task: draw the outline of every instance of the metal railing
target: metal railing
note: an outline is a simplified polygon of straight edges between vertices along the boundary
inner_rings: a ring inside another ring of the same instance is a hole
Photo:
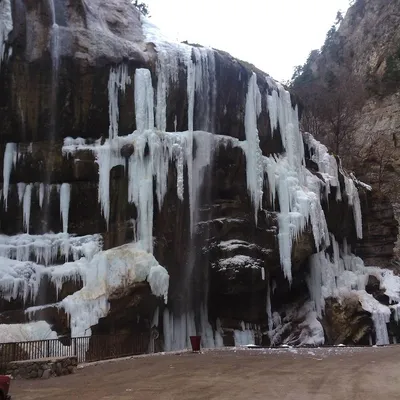
[[[41,340],[9,343],[0,343],[0,373],[5,371],[9,362],[49,358],[55,358],[73,356],[77,356],[78,362],[91,362],[148,353],[150,341],[149,335],[144,334],[134,335],[116,334],[118,335],[97,335],[81,337]]]

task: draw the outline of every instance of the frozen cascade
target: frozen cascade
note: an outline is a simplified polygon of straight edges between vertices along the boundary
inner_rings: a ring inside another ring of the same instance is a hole
[[[177,316],[176,316],[165,307],[163,316],[164,338],[165,351],[170,351],[191,348],[190,337],[197,334],[196,330],[195,317],[193,311],[187,311],[187,312]],[[202,338],[202,347],[209,348],[222,347],[223,343],[221,333],[215,332],[209,322],[207,307],[203,304],[200,310],[200,324],[199,333]]]
[[[108,87],[109,109],[109,139],[112,139],[118,136],[119,110],[119,92],[125,93],[126,86],[132,82],[129,75],[128,67],[126,64],[122,64],[115,67],[111,67],[109,75]]]
[[[376,345],[385,345],[390,344],[389,339],[388,331],[387,329],[387,325],[390,321],[390,314],[379,312],[375,312],[372,314],[372,318],[375,330],[376,338]]]
[[[0,22],[1,20],[0,29],[0,68],[3,61],[7,56],[5,53],[5,44],[7,40],[9,35],[13,29],[13,24],[11,4],[10,0],[4,0],[0,2]]]
[[[304,165],[304,149],[302,137],[299,127],[298,112],[297,104],[295,108],[292,107],[291,97],[290,93],[283,88],[279,83],[275,83],[276,86],[271,95],[267,94],[267,104],[270,117],[271,127],[272,132],[279,127],[283,146],[285,150],[287,159],[290,166],[299,168]]]
[[[163,316],[163,320],[164,334],[165,336],[164,341],[165,351],[170,351],[178,349],[185,349],[190,347],[190,336],[196,335],[196,329],[194,315],[192,311],[190,311],[181,315],[177,316],[172,313],[166,307]]]
[[[4,207],[7,212],[7,203],[8,199],[9,185],[11,173],[13,166],[15,167],[17,162],[17,143],[7,143],[5,150],[4,156],[3,167],[3,189]]]
[[[342,199],[339,180],[339,171],[337,162],[335,157],[329,153],[328,149],[322,144],[316,140],[312,135],[308,133],[304,133],[304,137],[308,147],[315,153],[311,155],[311,160],[315,162],[318,166],[319,171],[322,175],[324,179],[328,184],[325,185],[326,193],[326,198],[330,193],[330,188],[335,186],[336,190],[336,200],[341,201]]]
[[[286,277],[290,283],[292,278],[291,269],[291,257],[292,243],[304,230],[309,222],[311,223],[316,249],[319,249],[322,244],[329,245],[329,235],[325,215],[322,208],[320,200],[320,180],[310,172],[303,166],[296,168],[290,164],[287,157],[263,157],[265,169],[267,171],[269,186],[273,203],[275,194],[278,194],[280,209],[278,216],[279,231],[278,236],[281,264]]]
[[[141,132],[145,130],[154,129],[154,93],[152,85],[151,75],[149,70],[145,69],[137,69],[135,72],[135,92],[134,96],[135,100],[136,126],[137,130]]]
[[[28,297],[33,294],[40,275],[47,273],[60,291],[66,279],[82,279],[85,287],[59,304],[70,314],[73,334],[77,335],[90,333],[90,327],[109,311],[108,295],[123,282],[135,282],[143,277],[149,281],[152,291],[166,298],[167,277],[166,272],[149,253],[153,248],[153,179],[155,184],[157,202],[160,207],[166,194],[169,163],[175,162],[178,177],[177,182],[178,198],[183,199],[185,164],[188,170],[188,177],[191,230],[193,234],[198,212],[198,192],[201,187],[206,169],[211,163],[215,143],[223,138],[206,132],[214,129],[213,117],[216,95],[214,54],[212,50],[192,47],[181,44],[163,42],[159,39],[155,42],[158,55],[156,105],[150,70],[138,69],[135,73],[135,102],[137,131],[128,136],[118,137],[119,107],[119,96],[130,82],[127,65],[122,65],[111,68],[109,82],[109,106],[110,120],[109,139],[103,144],[98,141],[90,146],[82,139],[65,139],[63,151],[70,154],[89,149],[95,154],[99,169],[99,201],[108,226],[110,215],[110,172],[113,167],[127,164],[119,151],[124,144],[132,144],[135,150],[127,162],[128,187],[128,200],[137,206],[138,216],[136,223],[137,243],[105,252],[95,251],[90,258],[86,256],[87,251],[82,249],[73,256],[74,261],[56,267],[50,264],[64,253],[69,258],[75,250],[67,231],[70,189],[68,184],[59,185],[60,211],[63,222],[63,236],[59,238],[60,245],[44,246],[32,239],[35,244],[7,244],[4,249],[0,245],[0,251],[19,253],[19,271],[30,269],[28,285],[22,290]],[[311,224],[317,249],[329,243],[325,218],[320,203],[321,190],[330,190],[326,185],[336,186],[333,166],[327,164],[325,184],[305,169],[302,137],[298,129],[297,110],[291,106],[290,95],[281,86],[274,87],[267,99],[272,128],[280,129],[286,154],[280,157],[263,157],[259,143],[257,119],[261,111],[261,95],[257,83],[257,77],[254,73],[250,79],[246,101],[245,120],[246,141],[239,144],[246,156],[248,188],[256,213],[262,208],[264,177],[268,179],[272,199],[278,196],[281,207],[279,218],[279,242],[282,265],[286,276],[291,279],[291,247],[293,242],[307,225]],[[178,73],[183,64],[187,68],[188,132],[166,133],[166,106],[170,86],[178,82]],[[178,317],[166,310],[164,314],[165,327],[170,327],[166,336],[166,347],[172,349],[188,346],[188,335],[195,333],[195,319],[192,311]],[[200,331],[208,348],[222,341],[208,322],[207,307],[202,306],[200,316]],[[254,342],[254,334],[250,326],[245,326],[235,334],[238,343]],[[18,285],[10,285],[8,293],[19,292],[24,285],[24,273],[17,276],[7,280],[20,279]],[[270,331],[274,325],[270,299],[271,293],[268,289],[269,303],[267,307],[268,320]],[[39,185],[39,202],[42,207],[45,192],[45,185]],[[309,312],[309,328],[312,324],[318,331],[313,312]],[[326,164],[323,153],[317,155],[321,169]],[[14,158],[12,155],[8,170],[10,176]],[[353,204],[357,203],[356,194],[350,196]],[[25,205],[26,188],[22,198]],[[71,246],[67,251],[65,241]],[[45,241],[44,236],[37,239]]]
[[[77,280],[81,279],[84,285],[82,289],[67,297],[57,305],[63,308],[71,317],[72,336],[83,336],[89,334],[91,326],[97,324],[98,319],[106,315],[109,307],[108,298],[118,288],[131,285],[136,282],[148,281],[153,294],[167,301],[169,278],[167,271],[161,267],[152,255],[140,249],[140,244],[130,244],[116,248],[96,253],[90,261],[84,257],[72,262],[46,268],[30,261],[19,261],[2,258],[0,264],[0,287],[3,297],[9,300],[22,296],[25,302],[29,299],[34,300],[38,293],[40,281],[46,274],[54,284],[59,292],[64,282],[69,279]]]
[[[96,253],[100,251],[102,247],[102,240],[101,235],[91,235],[76,237],[61,233],[56,234],[48,233],[49,234],[37,235],[22,234],[13,236],[0,235],[0,256],[11,260],[21,261],[25,262],[30,261],[48,266],[57,261],[58,257],[67,258],[71,258],[77,260],[84,257],[90,261]],[[64,253],[65,243],[68,242],[68,253]]]
[[[241,325],[242,330],[234,330],[234,339],[235,345],[236,347],[241,346],[255,345],[255,331],[257,331],[260,329],[252,329],[251,325],[247,323],[245,324],[242,320]]]
[[[158,81],[157,86],[156,119],[156,125],[157,129],[163,132],[167,131],[167,101],[170,84],[177,84],[179,79],[179,64],[182,63],[187,66],[188,72],[188,92],[193,93],[193,101],[189,103],[189,116],[194,103],[194,81],[193,64],[191,60],[192,47],[185,44],[172,41],[162,35],[158,28],[150,22],[148,18],[142,16],[142,28],[147,41],[155,43],[157,54],[157,75]],[[194,129],[190,125],[191,123],[189,118],[189,131]]]
[[[189,191],[191,222],[192,230],[195,224],[198,191],[202,184],[205,170],[211,162],[214,145],[214,138],[212,134],[200,131],[192,132],[172,133],[160,132],[152,130],[146,130],[142,132],[136,131],[133,134],[106,141],[102,146],[99,142],[93,145],[89,145],[73,142],[68,137],[64,143],[63,150],[64,154],[74,155],[78,150],[89,150],[94,152],[96,156],[96,161],[99,165],[99,199],[105,219],[109,222],[110,193],[110,170],[117,165],[125,165],[125,159],[121,156],[119,151],[123,144],[128,143],[133,144],[135,150],[129,160],[128,167],[128,201],[132,202],[138,207],[137,230],[138,238],[148,251],[152,252],[153,208],[153,178],[155,178],[156,186],[157,202],[161,206],[167,190],[167,184],[168,170],[170,161],[175,161],[178,174],[177,187],[178,198],[183,199],[183,190],[184,186],[183,177],[184,165],[191,161],[191,165],[189,177]],[[194,139],[197,146],[196,156],[193,161],[191,150],[193,146]],[[145,155],[148,148],[149,155]]]
[[[262,207],[264,172],[262,157],[262,153],[259,142],[260,143],[257,126],[257,119],[261,112],[261,95],[257,83],[257,77],[254,72],[249,80],[248,91],[246,98],[245,117],[245,127],[246,141],[243,145],[243,148],[246,154],[246,169],[247,185],[254,208],[256,225],[257,221],[258,212]]]
[[[217,93],[216,84],[215,60],[214,53],[212,49],[194,47],[192,49],[195,61],[195,81],[196,103],[196,114],[194,123],[195,129],[212,133],[215,133],[215,115],[216,97]]]
[[[188,170],[189,197],[190,217],[190,231],[193,236],[198,217],[197,215],[198,211],[199,192],[202,187],[206,168],[211,165],[215,146],[214,137],[211,133],[205,132],[196,132],[193,138],[196,144],[196,154],[191,166],[191,175]],[[192,157],[189,153],[187,157]]]
[[[24,192],[23,203],[23,222],[25,231],[29,234],[30,217],[31,211],[31,204],[32,188],[32,184],[27,184]]]
[[[63,232],[66,233],[68,232],[68,219],[69,215],[70,199],[70,184],[66,183],[61,184],[60,193],[60,213],[62,220],[63,228]]]
[[[371,314],[375,329],[377,344],[389,344],[389,339],[386,324],[390,321],[391,310],[396,310],[397,304],[386,306],[377,301],[373,296],[365,291],[365,287],[368,281],[370,275],[375,276],[380,282],[382,287],[389,298],[391,303],[400,301],[400,277],[396,276],[392,271],[376,267],[365,267],[363,261],[351,253],[344,242],[340,251],[339,245],[333,237],[332,239],[333,252],[332,257],[324,251],[313,255],[310,259],[310,275],[308,279],[308,285],[311,299],[313,302],[315,310],[321,319],[324,308],[325,299],[331,297],[339,299],[339,300],[349,296],[356,296],[358,299],[363,309]]]
[[[361,240],[363,236],[362,227],[362,221],[361,206],[358,191],[354,183],[353,179],[345,175],[345,188],[348,199],[349,205],[351,205],[353,209],[353,213],[356,230],[357,238]]]

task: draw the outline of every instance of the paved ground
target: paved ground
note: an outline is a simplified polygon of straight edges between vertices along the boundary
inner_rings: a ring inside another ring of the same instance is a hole
[[[329,400],[389,400],[400,399],[400,346],[381,348],[350,348],[249,350],[210,351],[199,355],[188,353],[177,355],[157,355],[121,361],[104,363],[79,369],[77,374],[48,380],[24,381],[12,381],[12,394],[16,400],[65,400],[69,399],[92,400],[132,400],[217,400]]]

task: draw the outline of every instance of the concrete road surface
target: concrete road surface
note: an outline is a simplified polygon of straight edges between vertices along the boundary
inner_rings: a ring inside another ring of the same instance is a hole
[[[106,362],[83,367],[74,375],[46,380],[20,381],[13,381],[11,393],[16,400],[65,400],[69,399],[90,400],[180,400],[259,400],[389,400],[400,399],[400,345],[382,348],[333,348],[311,349],[257,349],[208,351],[201,354],[187,353],[149,356],[120,361]]]

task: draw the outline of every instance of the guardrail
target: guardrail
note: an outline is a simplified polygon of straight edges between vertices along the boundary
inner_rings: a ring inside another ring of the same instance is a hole
[[[97,335],[71,338],[67,337],[63,337],[58,339],[53,339],[7,343],[0,343],[0,372],[5,370],[9,362],[14,361],[20,361],[32,359],[55,358],[73,356],[77,356],[79,363],[86,362],[91,362],[134,355],[144,354],[149,352],[150,339],[149,335],[144,334],[134,335],[117,334],[115,335]]]

